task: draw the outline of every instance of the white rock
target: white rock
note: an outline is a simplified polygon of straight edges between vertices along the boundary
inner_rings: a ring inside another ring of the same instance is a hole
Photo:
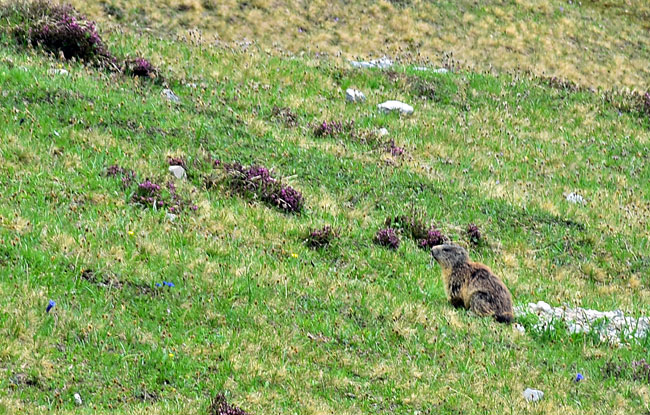
[[[519,332],[519,333],[524,334],[525,334],[526,330],[525,329],[521,324],[517,323],[515,323],[513,327],[515,327],[513,328]]]
[[[570,308],[566,306],[558,307],[553,307],[542,301],[536,303],[530,303],[526,306],[513,307],[517,316],[527,315],[527,313],[536,314],[539,321],[533,326],[533,330],[538,331],[552,330],[556,327],[551,323],[558,322],[564,323],[570,334],[595,332],[603,342],[607,342],[614,346],[621,346],[623,342],[644,338],[650,332],[650,317],[641,317],[637,318],[626,316],[622,310],[616,310],[603,312],[597,310],[585,309],[580,307]]]
[[[175,165],[173,166],[169,166],[168,171],[178,179],[185,179],[187,176],[185,170],[182,166]]]
[[[382,58],[374,60],[368,61],[350,61],[351,65],[356,68],[362,68],[366,69],[373,68],[385,69],[391,67],[393,64],[392,60],[384,56]]]
[[[537,306],[537,310],[542,312],[548,314],[552,313],[553,309],[549,304],[543,301],[539,301],[536,306]]]
[[[362,91],[350,88],[345,91],[346,93],[346,100],[353,103],[366,101],[366,98]]]
[[[79,393],[75,393],[74,396],[74,398],[75,404],[79,406],[83,404],[81,397]]]
[[[529,402],[534,402],[538,401],[542,399],[544,395],[544,392],[535,389],[527,388],[523,393],[523,397]]]
[[[177,103],[181,102],[180,101],[180,98],[170,89],[165,89],[160,93],[164,96],[163,97],[170,101]]]
[[[433,72],[439,74],[445,74],[449,72],[450,71],[446,68],[436,68],[438,69],[434,69]]]
[[[386,128],[382,128],[380,129],[379,129],[377,134],[378,134],[379,137],[383,137],[389,134],[389,132]]]
[[[57,75],[61,75],[66,76],[70,73],[65,69],[51,69],[47,72],[50,74]]]
[[[580,195],[576,193],[570,193],[566,196],[566,200],[571,203],[578,204],[585,204],[586,202],[584,198]]]
[[[403,114],[412,114],[414,110],[412,106],[395,100],[390,100],[378,105],[378,107],[382,112],[387,113],[393,111],[398,111]]]
[[[167,212],[166,217],[170,222],[174,222],[174,221],[177,217],[178,216],[172,213],[168,213]]]
[[[429,68],[421,66],[417,66],[413,67],[413,70],[418,71],[428,71],[429,69]]]

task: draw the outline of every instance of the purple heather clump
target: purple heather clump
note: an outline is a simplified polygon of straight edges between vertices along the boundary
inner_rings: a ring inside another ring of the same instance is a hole
[[[330,244],[334,239],[338,237],[338,233],[330,226],[328,225],[321,228],[312,230],[309,234],[306,240],[307,245],[312,248],[321,248],[326,246]]]
[[[248,413],[241,409],[228,403],[224,395],[219,393],[212,401],[210,406],[208,409],[208,415],[248,415]]]
[[[374,241],[379,245],[389,247],[387,248],[396,249],[399,247],[400,241],[398,236],[394,229],[390,228],[386,228],[384,229],[380,229],[375,235]]]
[[[95,24],[76,12],[73,8],[50,5],[48,9],[43,10],[44,17],[37,21],[28,31],[28,38],[33,46],[40,46],[46,50],[56,53],[62,53],[66,59],[74,58],[88,61],[101,60],[113,60],[97,31]]]
[[[161,188],[159,185],[154,183],[148,179],[138,185],[138,195],[148,197],[152,197],[159,196]]]
[[[235,162],[231,164],[224,164],[224,168],[229,174],[229,184],[232,189],[240,193],[252,193],[263,201],[284,211],[290,213],[296,213],[301,211],[303,206],[303,198],[301,193],[290,186],[283,184],[272,176],[270,172],[266,167],[255,165],[248,168],[243,167],[240,163]]]
[[[606,363],[602,370],[603,376],[610,377],[621,379],[622,378],[630,378],[635,381],[644,382],[650,384],[650,364],[644,359],[643,359],[629,363],[620,361],[619,362],[611,361]]]
[[[303,203],[302,194],[298,191],[289,186],[274,186],[275,188],[269,192],[264,198],[272,204],[280,209],[290,213],[293,212],[297,212],[301,211]]]
[[[117,165],[110,165],[106,170],[106,177],[120,177],[121,179],[123,188],[127,188],[131,186],[131,185],[135,179],[135,174],[133,170],[128,169],[121,167]]]
[[[263,183],[274,182],[276,180],[272,178],[268,169],[262,166],[257,166],[253,165],[249,169],[245,171],[246,179],[250,181],[254,181],[258,180]]]
[[[337,121],[324,121],[317,124],[313,127],[313,135],[320,138],[336,136],[345,133],[352,133],[354,128],[354,121],[343,122]]]
[[[154,65],[149,61],[144,58],[141,57],[128,61],[126,63],[127,72],[134,76],[141,77],[156,78],[158,71]]]
[[[435,246],[441,245],[445,243],[446,239],[442,232],[432,227],[432,228],[428,230],[426,238],[422,239],[418,242],[419,247],[425,249],[429,249]]]
[[[405,153],[405,149],[396,145],[394,140],[389,141],[388,151],[394,156],[401,156]]]
[[[147,179],[147,180],[139,184],[136,192],[133,196],[133,201],[138,204],[149,207],[154,207],[159,208],[163,207],[165,203],[161,196],[161,187]]]
[[[180,157],[169,157],[167,160],[169,166],[180,166],[187,170],[187,168],[186,163],[184,159]]]
[[[470,223],[467,228],[466,233],[471,243],[478,245],[482,240],[482,234],[480,230],[476,224]]]
[[[195,211],[199,208],[195,205],[191,204],[191,202],[185,199],[179,195],[174,182],[168,181],[166,185],[169,197],[164,199],[168,208],[168,212],[174,214],[180,213],[180,212],[189,207],[190,210]]]
[[[637,361],[633,361],[631,365],[633,372],[633,378],[636,380],[640,380],[650,384],[650,364],[644,359]]]

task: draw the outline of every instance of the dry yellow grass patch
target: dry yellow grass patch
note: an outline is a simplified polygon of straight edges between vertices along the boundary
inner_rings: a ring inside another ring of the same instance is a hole
[[[507,5],[491,3],[481,5],[465,0],[450,4],[416,1],[405,7],[395,6],[388,2],[326,2],[322,0],[308,2],[270,1],[241,2],[230,0],[221,2],[189,0],[176,0],[152,3],[142,0],[117,0],[111,3],[123,10],[128,20],[183,35],[189,29],[199,29],[201,39],[208,42],[215,38],[227,41],[254,40],[267,50],[279,46],[292,52],[311,51],[346,56],[388,54],[409,59],[432,60],[437,66],[443,63],[443,54],[451,52],[455,59],[482,69],[525,70],[538,74],[567,78],[584,85],[608,87],[612,85],[643,89],[648,88],[650,51],[640,46],[650,42],[650,6],[642,1],[583,2],[580,6],[557,0],[538,2],[523,1]],[[103,21],[113,20],[99,1],[84,2],[73,0],[74,4],[89,15]]]

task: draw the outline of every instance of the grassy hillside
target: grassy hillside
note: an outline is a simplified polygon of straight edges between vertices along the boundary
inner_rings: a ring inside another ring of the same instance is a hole
[[[84,1],[72,0],[75,5],[101,21],[135,25],[140,30],[146,26],[157,32],[185,35],[190,31],[207,41],[253,41],[270,50],[284,49],[292,52],[311,51],[347,57],[385,54],[410,60],[416,59],[429,60],[439,65],[459,62],[480,72],[493,70],[525,70],[536,74],[564,78],[588,87],[626,87],[647,91],[650,83],[650,5],[646,0],[593,0],[575,1],[555,0],[477,1],[469,0],[437,1],[400,0],[383,1],[367,0],[354,1],[216,0],[100,0]]]
[[[389,71],[355,70],[341,62],[313,54],[298,57],[268,54],[255,47],[185,41],[128,30],[104,31],[107,47],[120,56],[145,56],[161,69],[155,81],[65,60],[17,45],[4,19],[0,47],[0,399],[0,413],[119,413],[140,414],[205,413],[216,392],[251,414],[319,414],[332,413],[451,414],[524,413],[547,414],[629,414],[649,411],[650,384],[628,365],[647,356],[649,339],[615,348],[590,335],[570,335],[561,330],[536,333],[534,317],[519,319],[527,334],[450,306],[445,298],[438,267],[427,252],[403,235],[397,251],[374,244],[372,238],[388,217],[418,215],[495,270],[511,289],[516,305],[538,300],[641,315],[650,315],[649,168],[650,118],[620,97],[564,88],[539,78],[461,71],[441,75],[400,64]],[[224,167],[233,162],[270,167],[275,178],[303,193],[304,209],[291,214],[234,186]],[[156,208],[133,202],[146,179],[163,187],[156,197],[178,208],[172,221],[167,205]],[[305,242],[310,232],[327,224],[339,232],[328,247],[313,249]],[[416,107],[411,117],[378,113],[377,103],[398,98]],[[168,172],[169,158],[183,159],[189,178],[175,181]],[[528,405],[520,395],[527,386],[545,391],[544,401]],[[367,95],[366,103],[346,104],[343,90],[356,87]],[[470,222],[477,225],[484,237],[476,246],[465,233]],[[315,128],[324,121],[343,125],[329,134]],[[568,203],[567,193],[583,195],[586,204]],[[175,104],[162,95],[168,86],[181,100]],[[579,371],[586,377],[580,384],[571,382]],[[377,131],[384,126],[390,134],[381,138]],[[75,407],[75,392],[85,403]],[[46,313],[49,299],[57,304]]]

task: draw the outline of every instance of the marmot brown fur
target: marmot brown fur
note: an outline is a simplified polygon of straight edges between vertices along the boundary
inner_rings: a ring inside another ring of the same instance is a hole
[[[504,284],[488,267],[483,264],[469,261],[469,256],[466,250],[459,246],[446,244],[433,247],[431,251],[434,258],[441,266],[445,290],[449,300],[454,307],[463,307],[471,310],[481,316],[493,316],[498,322],[511,323],[514,318],[511,294]]]

